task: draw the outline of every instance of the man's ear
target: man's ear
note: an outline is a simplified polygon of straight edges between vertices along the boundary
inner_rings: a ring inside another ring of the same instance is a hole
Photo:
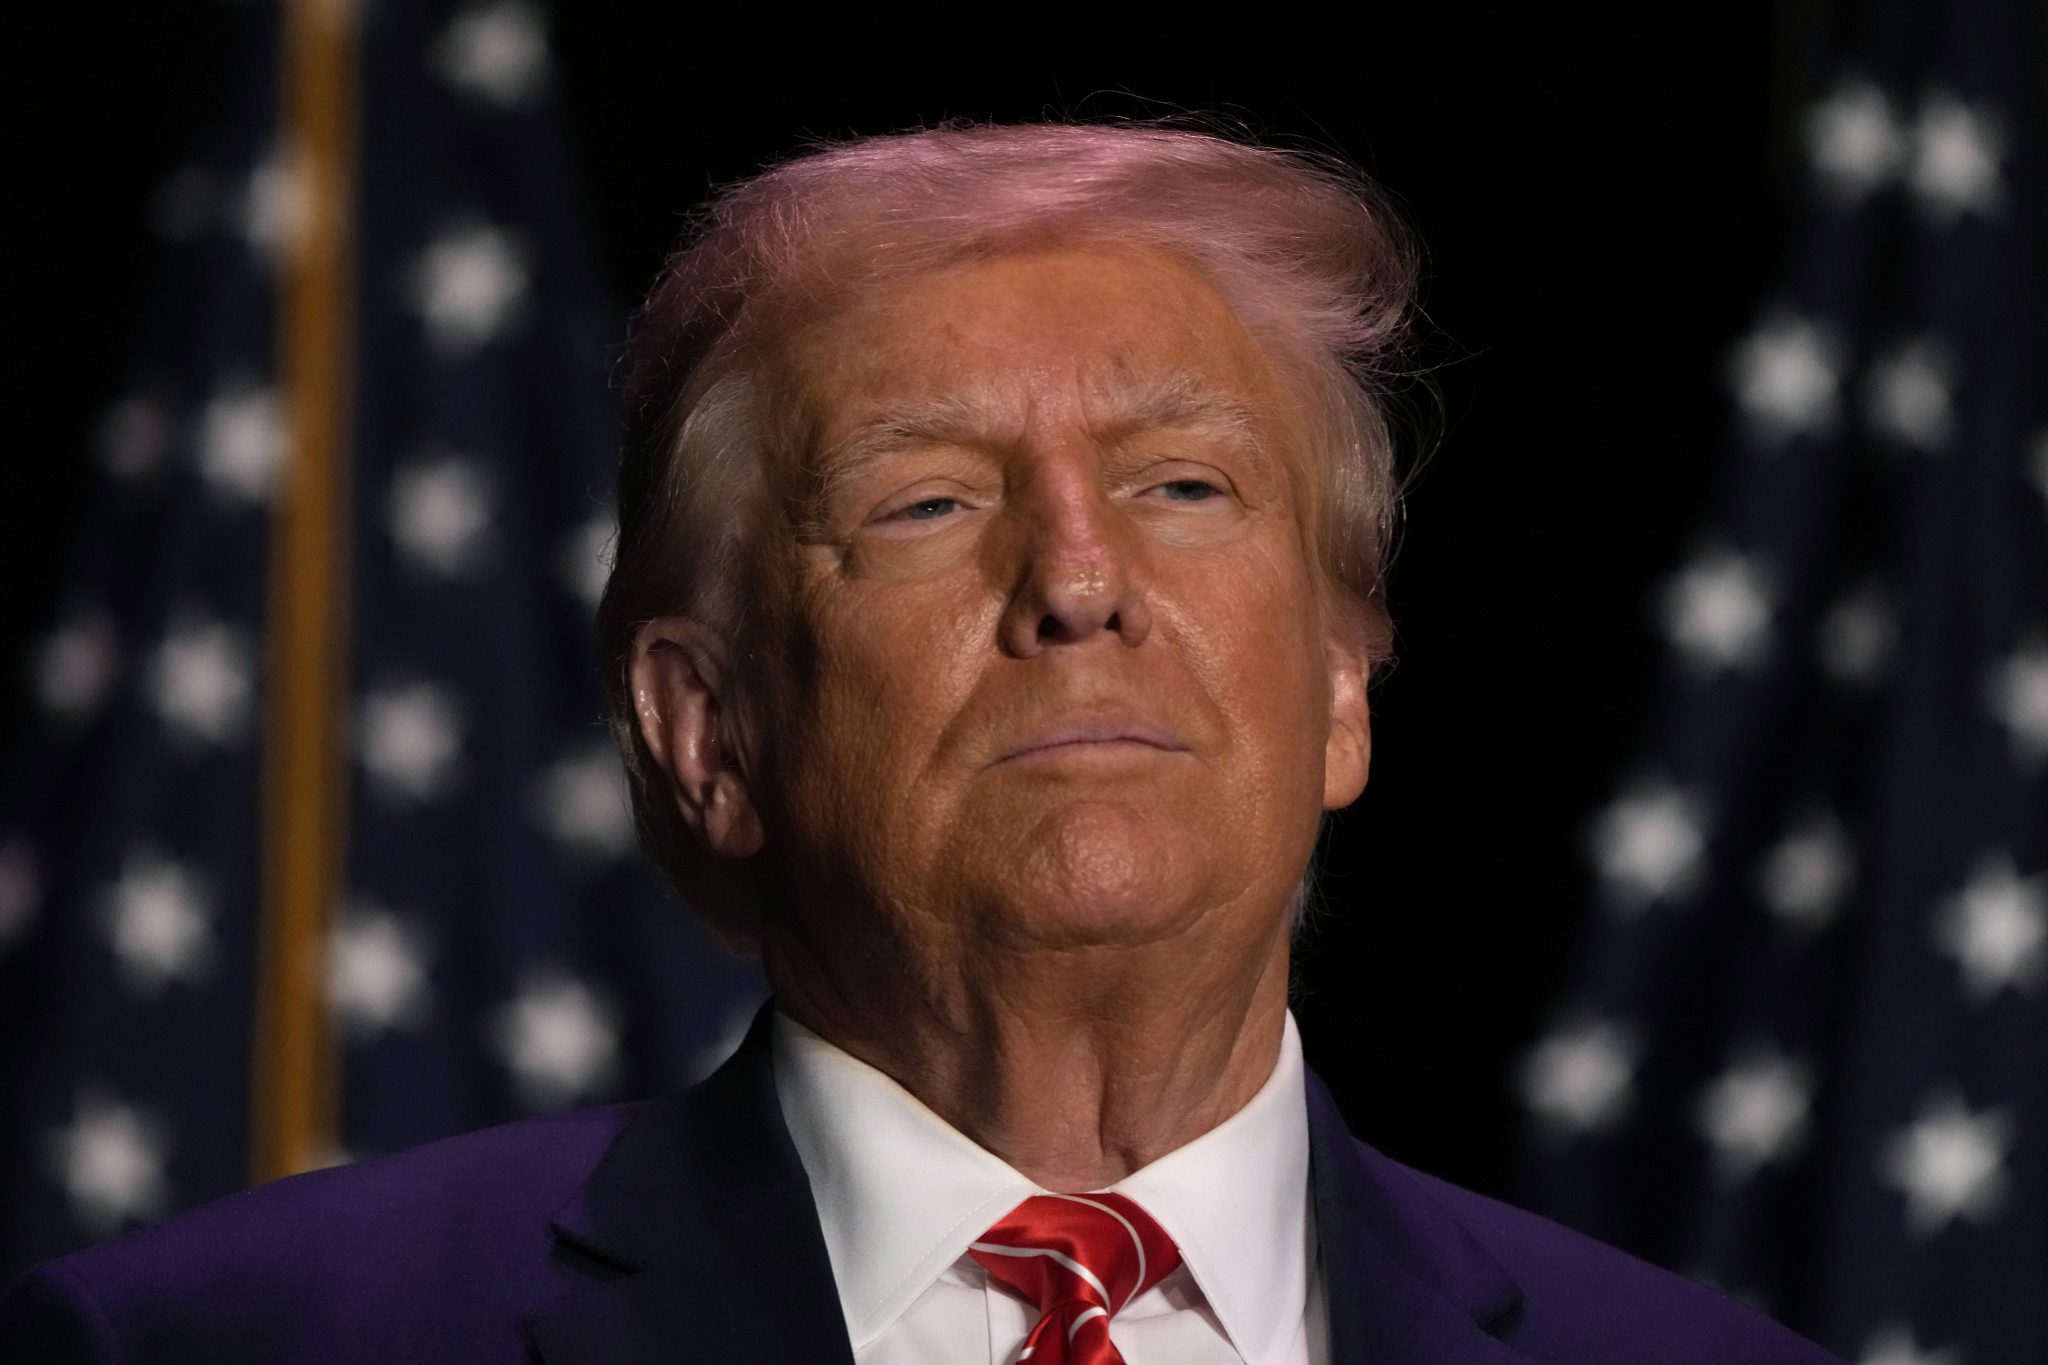
[[[1326,746],[1324,810],[1338,810],[1351,804],[1363,792],[1369,773],[1371,750],[1371,729],[1366,687],[1370,670],[1362,649],[1352,642],[1329,637],[1325,643],[1331,693],[1329,733]]]
[[[683,617],[662,617],[643,625],[635,637],[631,666],[631,691],[640,734],[657,767],[665,774],[681,818],[714,855],[735,859],[750,857],[764,847],[765,833],[737,754],[730,751],[725,738],[733,731],[725,718],[729,653],[723,641],[698,623]]]

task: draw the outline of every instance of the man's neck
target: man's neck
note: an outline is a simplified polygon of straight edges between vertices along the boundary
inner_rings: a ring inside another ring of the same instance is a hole
[[[770,943],[766,961],[780,1007],[798,1022],[896,1080],[948,1123],[1045,1189],[1074,1192],[1102,1189],[1223,1122],[1246,1104],[1272,1073],[1284,1029],[1289,958],[1284,935],[1255,971],[1225,957],[1219,972],[1188,971],[1185,953],[1160,954],[1175,970],[1150,971],[1146,956],[1107,949],[1040,955],[961,979],[1003,982],[1004,990],[974,993],[919,988],[920,973],[905,970],[888,982],[845,983],[815,971],[791,945]]]

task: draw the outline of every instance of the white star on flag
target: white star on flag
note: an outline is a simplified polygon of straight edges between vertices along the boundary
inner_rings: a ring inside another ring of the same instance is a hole
[[[1766,854],[1758,873],[1758,893],[1764,904],[1778,920],[1801,929],[1815,929],[1834,919],[1855,871],[1854,851],[1839,820],[1824,813],[1805,817]]]
[[[2009,854],[2000,854],[1981,861],[1964,887],[1942,905],[1933,922],[1936,945],[1957,962],[1970,996],[1981,1004],[2008,987],[2029,991],[2041,978],[2048,941],[2048,873],[2022,878]]]
[[[600,743],[560,759],[548,769],[540,799],[549,828],[557,838],[575,849],[602,858],[615,858],[630,850],[634,837],[634,825],[617,752],[608,744]]]
[[[377,689],[365,697],[360,710],[359,757],[367,773],[382,789],[417,801],[438,796],[453,775],[461,751],[463,718],[455,702],[441,689],[423,682]]]
[[[52,1172],[67,1192],[77,1223],[96,1236],[112,1233],[128,1222],[147,1220],[165,1211],[170,1199],[164,1172],[165,1142],[159,1121],[140,1109],[88,1092],[77,1097],[72,1123],[47,1135],[46,1152]]]
[[[160,646],[150,671],[155,708],[175,735],[188,741],[224,744],[239,738],[245,729],[253,702],[255,685],[251,648],[240,632],[223,622],[189,619],[172,626]]]
[[[1656,900],[1675,900],[1690,891],[1700,878],[1706,844],[1704,815],[1696,798],[1666,783],[1640,785],[1614,801],[1595,819],[1591,835],[1592,853],[1600,875],[1617,895],[1617,908],[1634,911]]]
[[[443,575],[456,575],[475,563],[490,516],[489,488],[475,463],[454,456],[407,465],[393,475],[387,511],[389,531],[402,555],[414,564]]]
[[[524,1102],[534,1109],[555,1109],[610,1083],[618,1069],[618,1021],[614,1006],[582,983],[560,974],[542,974],[529,979],[515,998],[491,1019],[488,1030],[493,1047],[510,1070]]]
[[[171,440],[171,420],[163,403],[154,398],[138,394],[122,398],[113,404],[101,418],[96,433],[95,444],[102,468],[111,476],[125,480],[142,477],[160,466]]]
[[[1811,1102],[1811,1084],[1806,1068],[1770,1051],[1759,1051],[1728,1067],[1701,1095],[1695,1115],[1698,1130],[1713,1151],[1717,1167],[1725,1179],[1740,1181],[1795,1150],[1805,1137]]]
[[[1993,715],[2012,732],[2014,746],[2022,760],[2035,765],[2048,758],[2048,644],[2035,643],[2022,647],[1995,667],[1987,683],[1987,698]]]
[[[205,979],[214,959],[209,900],[197,877],[180,863],[148,853],[129,854],[119,879],[109,888],[103,910],[103,925],[111,948],[130,984],[154,993],[173,981],[196,983]]]
[[[442,76],[452,85],[505,106],[516,105],[534,91],[547,72],[548,46],[542,14],[534,6],[510,0],[470,10],[450,23],[437,48],[437,64]]]
[[[1774,440],[1830,430],[1836,420],[1841,379],[1840,348],[1831,336],[1809,321],[1783,315],[1770,317],[1734,349],[1729,366],[1738,406],[1759,433]]]
[[[1930,216],[1944,223],[1967,213],[1989,216],[2002,205],[1999,162],[2003,153],[2003,137],[1988,114],[1965,103],[1945,91],[1925,97],[1913,133],[1912,163],[1907,176],[1908,184]]]
[[[1684,567],[1666,587],[1662,596],[1662,617],[1668,638],[1696,665],[1708,669],[1749,669],[1760,663],[1768,652],[1773,613],[1771,580],[1752,558],[1727,548],[1704,552]]]
[[[2014,1126],[2009,1116],[1999,1109],[1974,1112],[1955,1095],[1927,1103],[1917,1119],[1894,1133],[1883,1148],[1879,1169],[1886,1182],[1906,1195],[1907,1226],[1916,1237],[1928,1237],[1961,1216],[1980,1222],[1997,1214],[2005,1199],[2007,1183],[2003,1163],[2013,1144]]]
[[[99,706],[116,676],[119,650],[113,621],[106,612],[93,610],[80,613],[53,631],[38,648],[34,666],[36,694],[46,710],[75,719],[91,713]]]
[[[524,252],[506,232],[484,225],[449,231],[425,247],[416,260],[410,277],[412,300],[437,345],[449,350],[464,351],[491,341],[507,325],[529,287]]]
[[[1821,668],[1836,682],[1868,687],[1880,681],[1895,657],[1901,628],[1889,594],[1875,582],[1862,585],[1832,606],[1820,622],[1817,640]]]
[[[26,841],[17,837],[0,844],[0,951],[25,934],[39,913],[41,889],[34,856]]]
[[[1525,1104],[1557,1137],[1599,1131],[1617,1122],[1629,1107],[1638,1050],[1630,1036],[1616,1025],[1591,1019],[1563,1028],[1540,1042],[1525,1061],[1520,1073],[1520,1088]]]
[[[260,161],[250,175],[242,195],[239,218],[242,235],[252,248],[272,263],[288,259],[297,251],[315,217],[314,184],[305,168],[305,160],[280,147]]]
[[[267,502],[275,492],[285,464],[288,444],[281,401],[272,388],[244,381],[230,384],[211,396],[201,413],[198,441],[199,468],[204,479],[214,491],[230,501],[253,505]]]
[[[1874,430],[1890,439],[1928,453],[1939,453],[1950,443],[1954,425],[1952,392],[1954,367],[1946,348],[1933,339],[1924,338],[1901,345],[1873,362],[1864,387],[1864,414]]]
[[[1893,1324],[1871,1334],[1856,1365],[1965,1365],[1961,1351],[1951,1348],[1937,1349],[1921,1347],[1912,1328],[1906,1324]]]
[[[1809,112],[1806,122],[1806,144],[1815,169],[1831,189],[1849,201],[1862,198],[1899,172],[1905,158],[1905,139],[1889,101],[1872,82],[1854,77],[1841,83]]]
[[[612,567],[616,527],[610,513],[599,513],[589,518],[566,537],[559,553],[558,565],[563,581],[573,594],[593,608],[599,603]]]
[[[373,905],[356,905],[331,928],[327,964],[327,998],[353,1034],[366,1038],[418,1024],[424,1017],[427,1003],[424,937],[416,927]]]

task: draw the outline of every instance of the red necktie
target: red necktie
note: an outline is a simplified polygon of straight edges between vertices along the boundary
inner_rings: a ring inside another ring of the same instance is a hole
[[[1123,1358],[1109,1339],[1110,1317],[1181,1264],[1178,1249],[1156,1222],[1132,1201],[1113,1192],[1087,1195],[1040,1195],[1026,1199],[968,1248],[972,1256],[998,1282],[1036,1303],[1041,1314],[1015,1360],[1033,1365],[1123,1365]]]

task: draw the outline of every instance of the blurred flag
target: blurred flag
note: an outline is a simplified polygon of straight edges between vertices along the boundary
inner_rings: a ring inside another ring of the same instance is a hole
[[[523,0],[362,6],[354,42],[351,203],[340,217],[349,260],[342,374],[350,381],[339,523],[345,568],[326,627],[342,651],[335,690],[341,882],[326,909],[316,993],[338,1054],[333,1161],[370,1155],[539,1110],[658,1090],[693,1078],[719,1056],[762,993],[754,971],[715,950],[642,865],[601,713],[591,620],[605,565],[616,429],[606,349],[624,314],[598,285],[556,108],[542,11]],[[309,779],[267,760],[277,641],[264,638],[281,584],[273,526],[302,454],[279,357],[283,283],[309,229],[302,148],[281,138],[282,6],[238,6],[229,111],[161,192],[155,225],[161,267],[138,313],[133,365],[101,428],[95,485],[64,573],[60,612],[31,658],[33,713],[10,719],[0,809],[0,1273],[245,1184],[251,1167],[251,1062],[264,984],[265,846],[279,788]]]
[[[1805,113],[1802,199],[1779,287],[1728,361],[1737,424],[1718,512],[1656,603],[1671,646],[1661,717],[1645,755],[1589,831],[1601,902],[1569,1002],[1518,1077],[1530,1117],[1528,1200],[1557,1217],[1745,1297],[1864,1365],[1983,1365],[2048,1359],[2048,179],[2042,7],[1983,0],[1936,6],[1881,0],[1864,8],[1851,58]]]

